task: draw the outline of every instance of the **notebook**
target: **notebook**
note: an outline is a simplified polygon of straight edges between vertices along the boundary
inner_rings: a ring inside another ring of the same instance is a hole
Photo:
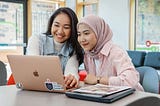
[[[96,84],[98,85],[91,85],[74,90],[70,91],[69,91],[65,93],[66,95],[67,96],[71,98],[86,100],[91,101],[106,103],[111,103],[122,98],[131,94],[134,93],[135,89],[133,88],[132,88],[125,86],[112,86],[100,84]]]
[[[65,84],[64,83],[64,79],[63,72],[62,72],[60,60],[58,56],[40,56],[22,55],[8,55],[7,57],[13,74],[16,84],[17,88],[28,90],[44,91],[55,92],[65,92],[66,90]]]

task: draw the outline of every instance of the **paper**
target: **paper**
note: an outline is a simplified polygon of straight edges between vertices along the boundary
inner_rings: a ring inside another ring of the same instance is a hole
[[[78,88],[80,89],[73,90],[73,92],[85,93],[94,94],[103,95],[107,95],[122,91],[128,89],[132,87],[124,86],[112,86],[100,84],[95,84],[97,85],[91,85],[84,87]]]

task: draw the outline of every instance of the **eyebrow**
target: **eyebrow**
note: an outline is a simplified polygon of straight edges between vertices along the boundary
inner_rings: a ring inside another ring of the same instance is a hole
[[[69,24],[64,24],[64,26],[72,26]],[[54,22],[52,23],[61,24],[58,22]]]
[[[85,30],[83,31],[82,32],[82,33],[89,32],[89,30]],[[79,33],[80,33],[80,31],[76,31]]]
[[[84,30],[83,33],[88,32],[90,31],[88,30]]]

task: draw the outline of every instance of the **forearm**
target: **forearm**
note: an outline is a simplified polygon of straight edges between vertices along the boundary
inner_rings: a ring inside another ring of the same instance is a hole
[[[73,75],[74,75],[74,77],[78,80],[79,80],[78,69],[78,65],[79,67],[78,61],[75,54],[74,56],[73,54],[72,58],[71,56],[67,63],[65,69],[64,74],[65,76],[70,74]]]
[[[102,84],[103,84],[107,85],[108,83],[108,77],[98,77],[92,74],[88,74],[85,79],[85,81],[84,79],[85,83],[90,84],[99,84],[97,83]]]
[[[137,85],[139,82],[139,77],[137,73],[138,72],[136,72],[132,70],[126,70],[128,71],[124,72],[117,76],[113,76],[108,79],[108,84],[110,85],[125,86],[129,86],[133,87]]]

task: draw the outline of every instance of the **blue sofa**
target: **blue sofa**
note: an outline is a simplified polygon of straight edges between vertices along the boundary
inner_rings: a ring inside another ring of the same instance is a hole
[[[135,51],[127,50],[128,54],[132,60],[133,63],[137,70],[140,74],[140,83],[141,83],[143,87],[146,92],[157,93],[157,94],[160,93],[160,73],[159,75],[160,69],[160,52],[151,52],[139,51]]]

